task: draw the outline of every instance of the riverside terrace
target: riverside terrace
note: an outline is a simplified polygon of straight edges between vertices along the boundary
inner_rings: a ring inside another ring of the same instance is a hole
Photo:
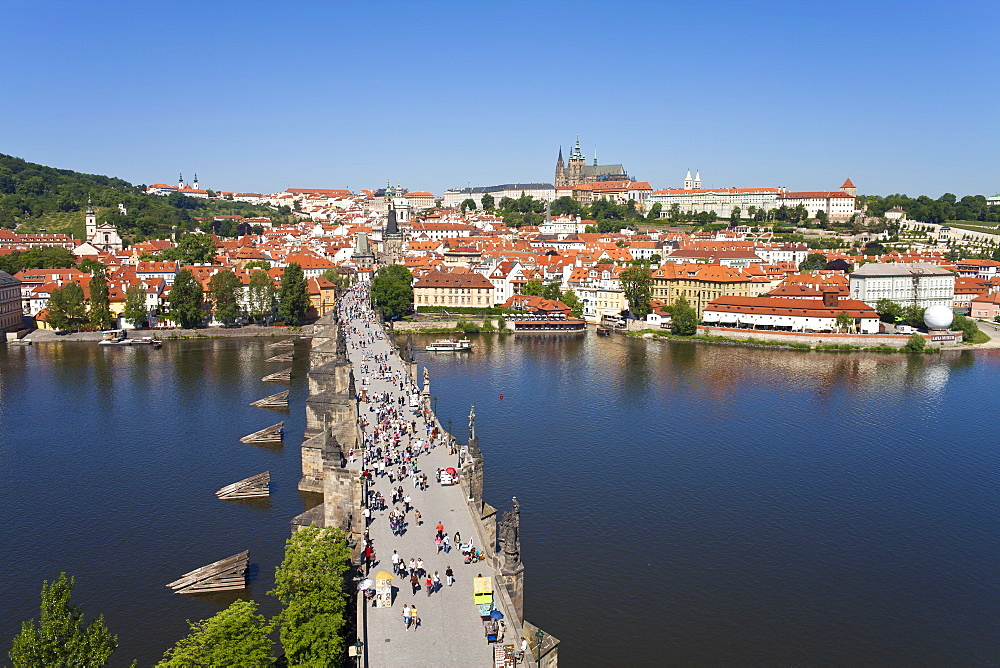
[[[439,572],[443,587],[429,596],[423,586],[414,595],[407,580],[394,577],[391,608],[378,608],[358,596],[358,639],[362,641],[360,665],[397,666],[493,665],[495,646],[487,643],[480,613],[473,601],[473,579],[478,575],[492,577],[496,608],[503,613],[507,632],[501,644],[519,646],[523,637],[529,642],[522,665],[536,665],[534,658],[541,653],[541,666],[556,666],[558,640],[523,622],[523,567],[520,561],[516,511],[508,512],[501,523],[501,541],[497,540],[496,511],[482,500],[482,455],[471,423],[469,443],[452,449],[446,444],[453,440],[426,406],[430,388],[427,376],[418,400],[423,408],[409,413],[410,397],[418,392],[416,368],[408,345],[399,353],[368,306],[367,289],[362,285],[345,294],[340,303],[341,326],[331,313],[315,324],[310,362],[306,441],[302,447],[303,475],[300,489],[323,493],[324,503],[292,520],[294,525],[339,526],[349,531],[356,544],[356,564],[361,562],[364,504],[369,496],[361,481],[363,456],[361,448],[375,426],[378,406],[374,401],[358,403],[358,389],[364,387],[371,398],[388,392],[387,406],[399,407],[408,422],[416,422],[416,432],[400,436],[400,448],[423,436],[428,425],[443,435],[429,453],[419,456],[419,468],[428,475],[428,489],[421,491],[409,480],[395,482],[391,487],[402,485],[423,517],[420,526],[409,512],[406,531],[398,537],[389,528],[388,511],[371,509],[369,532],[378,559],[365,567],[365,574],[392,570],[391,557],[394,550],[405,559],[422,558],[428,573]],[[459,532],[464,543],[470,540],[485,554],[485,561],[466,565],[456,545],[449,553],[438,552],[434,542],[435,528],[440,521],[449,535]],[[461,469],[461,485],[439,486],[433,471],[450,467]],[[417,606],[422,624],[406,632],[400,612],[404,604]],[[375,476],[368,488],[392,499],[388,477]],[[455,575],[455,583],[448,587],[444,573],[450,565]],[[388,368],[381,374],[373,359],[377,355]]]

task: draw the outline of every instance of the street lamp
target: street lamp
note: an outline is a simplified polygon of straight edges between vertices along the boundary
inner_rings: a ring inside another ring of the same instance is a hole
[[[355,659],[355,665],[360,665],[360,662],[362,654],[362,650],[364,643],[359,639],[349,647],[349,655]]]
[[[432,410],[436,417],[436,408],[438,399],[436,395],[432,395]]]
[[[544,635],[545,635],[543,631],[539,629],[535,632],[536,642],[536,663],[540,663],[541,646]]]

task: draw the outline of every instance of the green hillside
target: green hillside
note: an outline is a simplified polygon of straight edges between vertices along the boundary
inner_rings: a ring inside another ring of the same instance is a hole
[[[143,195],[144,188],[114,177],[87,174],[40,165],[0,153],[0,227],[25,232],[67,233],[81,239],[84,234],[84,217],[89,197],[100,222],[108,221],[116,225],[127,244],[150,238],[163,238],[175,231],[191,230],[199,225],[194,217],[210,217],[217,214],[234,214],[248,217],[267,216],[279,224],[286,219],[269,207],[216,199],[207,200],[188,197],[175,193],[167,197]],[[118,209],[119,204],[125,205],[128,214],[122,215]]]

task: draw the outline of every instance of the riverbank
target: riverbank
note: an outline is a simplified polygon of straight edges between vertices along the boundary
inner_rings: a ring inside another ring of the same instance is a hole
[[[226,328],[216,327],[200,329],[186,329],[176,328],[170,329],[128,330],[129,338],[151,336],[164,340],[210,338],[283,337],[308,335],[311,331],[311,326],[297,327],[249,325],[237,328]],[[100,341],[103,337],[103,333],[98,331],[67,333],[60,333],[50,330],[38,329],[23,337],[33,342],[91,342]]]
[[[905,349],[908,338],[890,335],[874,335],[869,337],[854,335],[819,335],[754,331],[755,336],[749,337],[728,336],[722,333],[745,331],[703,327],[699,326],[697,335],[689,336],[675,335],[668,331],[647,329],[630,331],[625,335],[634,338],[697,342],[720,345],[788,350],[828,352],[857,352],[902,353],[913,352]],[[965,344],[960,342],[950,342],[943,345],[928,341],[928,346],[921,352],[928,354],[951,350],[968,350],[1000,348],[1000,330],[992,328],[994,336],[979,344]],[[864,342],[876,342],[876,345],[858,345]],[[840,342],[832,337],[841,337]]]

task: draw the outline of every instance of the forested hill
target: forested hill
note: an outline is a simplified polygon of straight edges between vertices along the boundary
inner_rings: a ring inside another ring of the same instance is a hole
[[[84,219],[88,198],[92,200],[99,221],[108,221],[115,224],[126,241],[132,243],[149,238],[163,238],[175,228],[180,231],[192,229],[198,225],[193,217],[224,213],[248,216],[265,215],[275,219],[275,212],[270,208],[229,201],[196,199],[174,193],[168,197],[146,196],[143,186],[136,186],[122,179],[54,168],[29,162],[17,157],[0,154],[0,227],[27,232],[37,232],[43,229],[50,233],[63,232],[82,239],[84,235]],[[118,205],[125,204],[127,215],[120,215]]]

